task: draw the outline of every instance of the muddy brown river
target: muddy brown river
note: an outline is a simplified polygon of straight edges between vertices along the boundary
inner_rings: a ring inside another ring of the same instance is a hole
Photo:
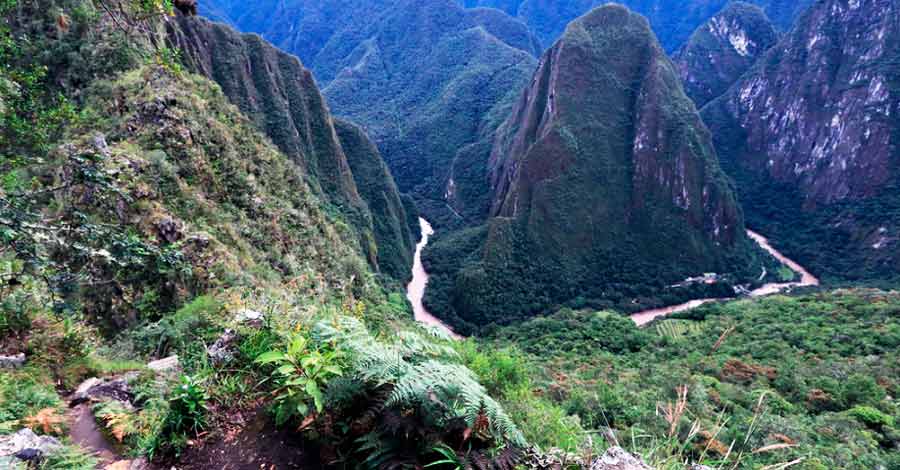
[[[412,273],[413,277],[407,288],[407,296],[413,307],[415,318],[419,322],[442,329],[458,340],[463,338],[428,311],[423,304],[424,293],[428,283],[429,275],[425,270],[421,259],[422,253],[430,238],[434,233],[432,226],[424,219],[420,218],[421,239],[416,248]],[[779,293],[799,287],[818,286],[820,282],[817,278],[800,265],[776,250],[764,236],[748,229],[747,234],[752,239],[762,248],[783,264],[787,266],[802,277],[799,282],[765,284],[749,293],[749,297],[762,297]],[[638,312],[630,316],[637,325],[643,326],[658,318],[694,309],[708,303],[733,299],[710,298],[693,300],[682,304]]]

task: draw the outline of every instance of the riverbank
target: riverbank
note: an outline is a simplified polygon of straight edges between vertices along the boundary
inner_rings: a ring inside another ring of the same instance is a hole
[[[803,267],[781,253],[772,246],[767,238],[751,230],[747,230],[747,235],[763,249],[779,261],[801,276],[801,280],[797,282],[783,283],[772,283],[766,284],[750,292],[748,297],[763,297],[783,292],[798,287],[805,287],[818,286],[820,281]],[[694,309],[711,302],[726,301],[735,299],[708,298],[710,299],[696,299],[682,304],[639,312],[630,316],[637,325],[642,326],[647,324],[658,318]]]
[[[423,301],[428,282],[429,276],[422,263],[422,253],[434,231],[429,222],[420,217],[421,238],[416,248],[412,273],[413,277],[407,288],[407,296],[413,307],[415,320],[420,322],[443,330],[456,339],[463,339],[457,334],[451,328],[429,312],[425,307]],[[749,293],[749,297],[763,297],[787,291],[794,288],[818,286],[821,282],[802,266],[784,255],[774,248],[766,237],[754,231],[747,230],[747,235],[764,250],[795,272],[800,275],[801,280],[797,282],[765,284]],[[735,300],[726,298],[709,298],[692,300],[682,304],[647,310],[630,315],[631,319],[639,326],[644,326],[658,318],[694,309],[712,302]]]

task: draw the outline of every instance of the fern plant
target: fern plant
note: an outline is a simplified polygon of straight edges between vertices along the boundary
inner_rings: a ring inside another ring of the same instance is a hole
[[[360,321],[351,317],[339,317],[335,320],[321,322],[314,328],[313,337],[322,343],[331,344],[348,354],[348,376],[372,388],[387,387],[391,390],[384,403],[386,407],[397,409],[412,409],[420,413],[426,423],[439,428],[447,428],[452,421],[461,419],[466,423],[465,439],[479,434],[486,440],[495,440],[519,446],[525,446],[525,440],[512,420],[495,400],[491,398],[472,372],[464,366],[453,362],[459,359],[457,353],[447,345],[431,341],[416,333],[408,332],[400,334],[397,341],[387,342],[375,339]]]

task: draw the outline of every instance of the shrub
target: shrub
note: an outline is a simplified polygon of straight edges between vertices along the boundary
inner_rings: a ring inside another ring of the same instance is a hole
[[[856,406],[850,410],[850,414],[859,421],[871,428],[878,429],[894,426],[894,418],[886,414],[875,408],[868,406]]]
[[[180,386],[175,389],[173,394],[169,400],[169,411],[166,421],[166,427],[169,432],[176,434],[199,434],[206,426],[207,403],[209,398],[203,382],[192,376],[182,376]]]
[[[340,351],[326,346],[322,349],[312,347],[309,338],[296,332],[289,341],[284,351],[275,350],[264,353],[255,360],[257,364],[275,366],[274,374],[276,383],[274,411],[277,425],[281,425],[295,418],[306,418],[310,411],[310,402],[316,413],[321,413],[324,408],[323,390],[331,378],[342,375]]]
[[[872,405],[877,404],[886,398],[886,392],[872,377],[860,374],[853,374],[843,384],[841,388],[841,400],[842,404],[846,409],[856,405]]]

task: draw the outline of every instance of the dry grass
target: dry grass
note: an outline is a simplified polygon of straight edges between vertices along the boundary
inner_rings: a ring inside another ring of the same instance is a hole
[[[657,404],[657,413],[662,415],[669,425],[669,437],[671,438],[676,435],[679,422],[687,410],[687,402],[688,388],[685,384],[677,388],[677,398],[675,402],[669,402],[665,404]]]

